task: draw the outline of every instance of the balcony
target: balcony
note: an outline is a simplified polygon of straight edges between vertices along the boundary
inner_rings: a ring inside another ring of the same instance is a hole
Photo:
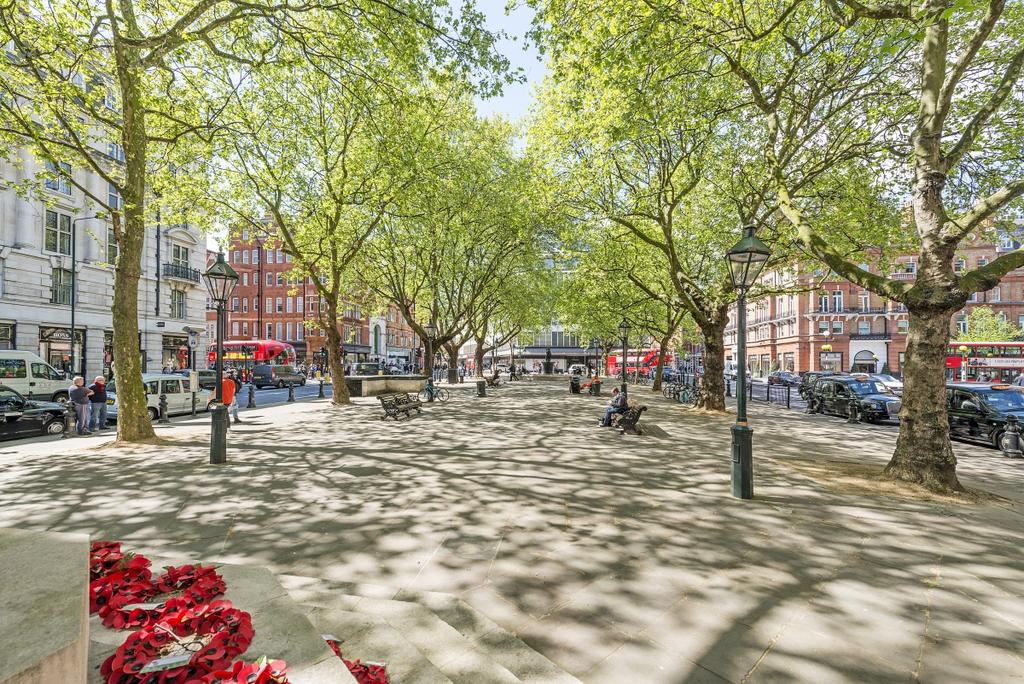
[[[855,340],[876,341],[891,341],[891,333],[850,333],[849,337],[851,341]]]
[[[909,281],[916,280],[916,273],[901,272],[898,272],[890,274],[890,278],[894,280],[900,280]]]
[[[173,263],[163,263],[162,275],[166,278],[181,280],[193,283],[199,283],[201,275],[199,270],[184,265]]]

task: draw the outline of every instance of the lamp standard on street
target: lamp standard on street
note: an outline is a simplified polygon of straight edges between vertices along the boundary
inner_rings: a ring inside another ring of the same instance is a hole
[[[210,457],[210,464],[226,463],[226,442],[228,423],[228,411],[223,402],[223,344],[225,336],[225,317],[227,303],[233,290],[239,279],[238,275],[224,259],[224,255],[221,251],[217,256],[216,262],[205,272],[203,277],[216,309],[216,354],[215,371],[216,375],[215,402],[211,411],[212,419],[212,427]]]
[[[968,353],[970,348],[963,344],[958,347],[958,351],[961,355],[961,382],[967,382]]]
[[[732,430],[731,459],[731,483],[733,496],[745,499],[753,499],[752,446],[752,429],[748,424],[746,409],[747,392],[746,355],[746,292],[755,283],[771,254],[767,246],[755,236],[756,226],[748,225],[743,228],[744,237],[728,251],[727,256],[733,288],[738,292],[737,307],[737,418]]]
[[[623,318],[618,327],[622,348],[621,381],[620,391],[623,395],[627,397],[627,375],[628,343],[628,335],[630,328],[627,320]]]
[[[105,218],[104,214],[98,213],[90,216],[77,218],[71,221],[71,267],[70,300],[70,366],[72,375],[85,375],[84,370],[76,367],[76,363],[81,363],[75,352],[76,339],[77,271],[77,237],[76,224],[80,221],[90,220],[96,218]],[[84,356],[86,350],[82,349],[80,353]]]
[[[434,344],[437,332],[437,328],[433,321],[429,321],[424,327],[427,339],[427,344],[424,355],[424,366],[426,366],[426,361],[428,357],[436,361],[436,356],[434,348]],[[432,378],[435,370],[432,364],[431,371],[431,376]]]

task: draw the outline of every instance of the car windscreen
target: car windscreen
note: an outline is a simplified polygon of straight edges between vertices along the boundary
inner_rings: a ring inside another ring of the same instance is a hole
[[[1024,392],[1017,390],[991,390],[978,393],[987,405],[998,411],[1012,411],[1024,409]]]
[[[862,382],[853,382],[848,384],[848,386],[852,392],[858,395],[883,394],[890,392],[881,382],[868,381]]]
[[[877,380],[884,382],[899,382],[899,380],[893,376],[882,374],[874,376]]]
[[[15,405],[22,402],[22,397],[18,395],[14,390],[6,389],[0,389],[0,405]]]

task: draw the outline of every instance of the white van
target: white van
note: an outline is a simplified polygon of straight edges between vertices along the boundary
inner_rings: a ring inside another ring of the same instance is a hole
[[[169,416],[181,415],[191,413],[192,397],[190,379],[176,374],[143,374],[141,378],[146,394],[148,411],[152,420],[159,418],[159,398],[161,394],[166,396]],[[115,382],[111,381],[107,386],[108,419],[116,422],[118,411],[117,391]],[[199,388],[196,394],[196,411],[206,411],[208,404],[214,396],[211,391]]]
[[[33,352],[17,350],[0,350],[0,383],[31,399],[60,402],[67,401],[70,380],[63,372],[55,369]]]

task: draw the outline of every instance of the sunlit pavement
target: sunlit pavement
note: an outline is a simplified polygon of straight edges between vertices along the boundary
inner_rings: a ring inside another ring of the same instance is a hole
[[[864,683],[913,681],[987,684],[1021,681],[1024,674],[1024,515],[1024,462],[981,447],[957,445],[964,483],[1015,499],[971,507],[840,492],[800,475],[784,461],[791,458],[885,463],[895,440],[895,430],[756,404],[751,406],[755,448],[755,501],[739,501],[729,496],[729,418],[700,416],[638,387],[630,395],[648,403],[648,435],[638,437],[596,427],[605,398],[566,394],[565,383],[518,383],[477,398],[469,381],[445,404],[431,405],[411,420],[382,422],[374,399],[338,409],[316,400],[252,410],[229,436],[229,464],[208,465],[208,421],[182,424],[161,433],[175,442],[169,446],[110,449],[103,439],[67,440],[49,445],[0,444],[0,525],[90,533],[96,538],[123,539],[145,554],[265,565],[277,572],[455,593],[584,681],[627,683],[767,682]]]

